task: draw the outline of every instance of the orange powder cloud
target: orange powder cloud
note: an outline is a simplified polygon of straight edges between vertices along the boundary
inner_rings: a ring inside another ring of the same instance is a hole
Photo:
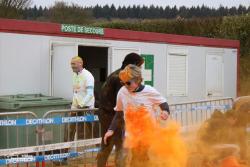
[[[125,147],[131,150],[132,158],[127,166],[134,166],[138,167],[142,166],[159,167],[185,167],[187,159],[187,152],[185,144],[180,135],[179,132],[180,127],[176,123],[169,121],[168,124],[161,124],[156,122],[155,120],[144,107],[129,107],[127,111],[125,116],[126,126],[126,130],[127,134],[125,142]],[[128,165],[132,163],[137,165]],[[138,162],[132,162],[134,161],[140,161]]]

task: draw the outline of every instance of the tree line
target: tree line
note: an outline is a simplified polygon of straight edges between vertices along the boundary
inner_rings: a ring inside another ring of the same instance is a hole
[[[250,6],[248,7],[240,5],[241,6],[236,7],[232,7],[230,8],[221,6],[218,8],[211,8],[203,5],[194,7],[194,6],[189,8],[184,6],[182,6],[178,8],[176,6],[172,7],[168,6],[164,7],[151,5],[152,6],[136,6],[136,5],[125,7],[126,6],[121,7],[120,5],[117,9],[114,5],[108,6],[110,5],[100,6],[96,5],[95,7],[88,8],[93,12],[93,16],[96,18],[108,18],[106,19],[112,18],[127,19],[125,18],[147,19],[164,18],[169,19],[178,17],[185,18],[190,18],[211,17],[230,16],[242,14],[246,14],[246,13],[250,12]]]

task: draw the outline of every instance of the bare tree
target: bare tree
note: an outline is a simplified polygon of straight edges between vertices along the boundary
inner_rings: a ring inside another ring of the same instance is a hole
[[[7,18],[20,18],[21,16],[21,14],[22,10],[30,6],[32,2],[32,0],[0,0],[0,17]]]

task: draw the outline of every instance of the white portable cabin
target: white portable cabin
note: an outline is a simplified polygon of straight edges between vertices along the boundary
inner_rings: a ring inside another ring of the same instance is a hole
[[[179,35],[113,29],[105,28],[106,29],[81,26],[18,20],[0,19],[0,95],[21,94],[30,94],[39,93],[71,99],[72,93],[72,73],[70,65],[70,59],[74,56],[78,55],[83,57],[87,70],[91,71],[95,78],[95,90],[98,93],[108,74],[117,69],[120,68],[122,61],[126,54],[133,52],[141,54],[145,59],[145,63],[142,69],[145,84],[151,84],[168,99],[169,102],[180,102],[222,97],[236,97],[239,84],[239,41]]]

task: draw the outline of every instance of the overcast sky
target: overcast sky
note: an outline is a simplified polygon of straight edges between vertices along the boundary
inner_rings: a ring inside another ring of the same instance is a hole
[[[98,4],[103,6],[104,5],[108,4],[109,5],[114,4],[116,7],[126,5],[124,6],[135,5],[139,5],[143,6],[144,5],[148,6],[152,4],[156,6],[164,6],[162,7],[169,6],[167,5],[172,6],[176,5],[177,7],[181,6],[185,6],[189,7],[194,6],[203,5],[203,4],[210,7],[218,7],[221,5],[230,7],[234,6],[238,6],[237,7],[241,4],[245,6],[250,6],[250,0],[112,0],[114,1],[108,0],[63,0],[69,3],[73,2],[79,5],[84,6],[94,6]],[[57,0],[31,0],[33,1],[33,5],[42,6],[49,6],[53,5],[55,1],[59,1]]]

